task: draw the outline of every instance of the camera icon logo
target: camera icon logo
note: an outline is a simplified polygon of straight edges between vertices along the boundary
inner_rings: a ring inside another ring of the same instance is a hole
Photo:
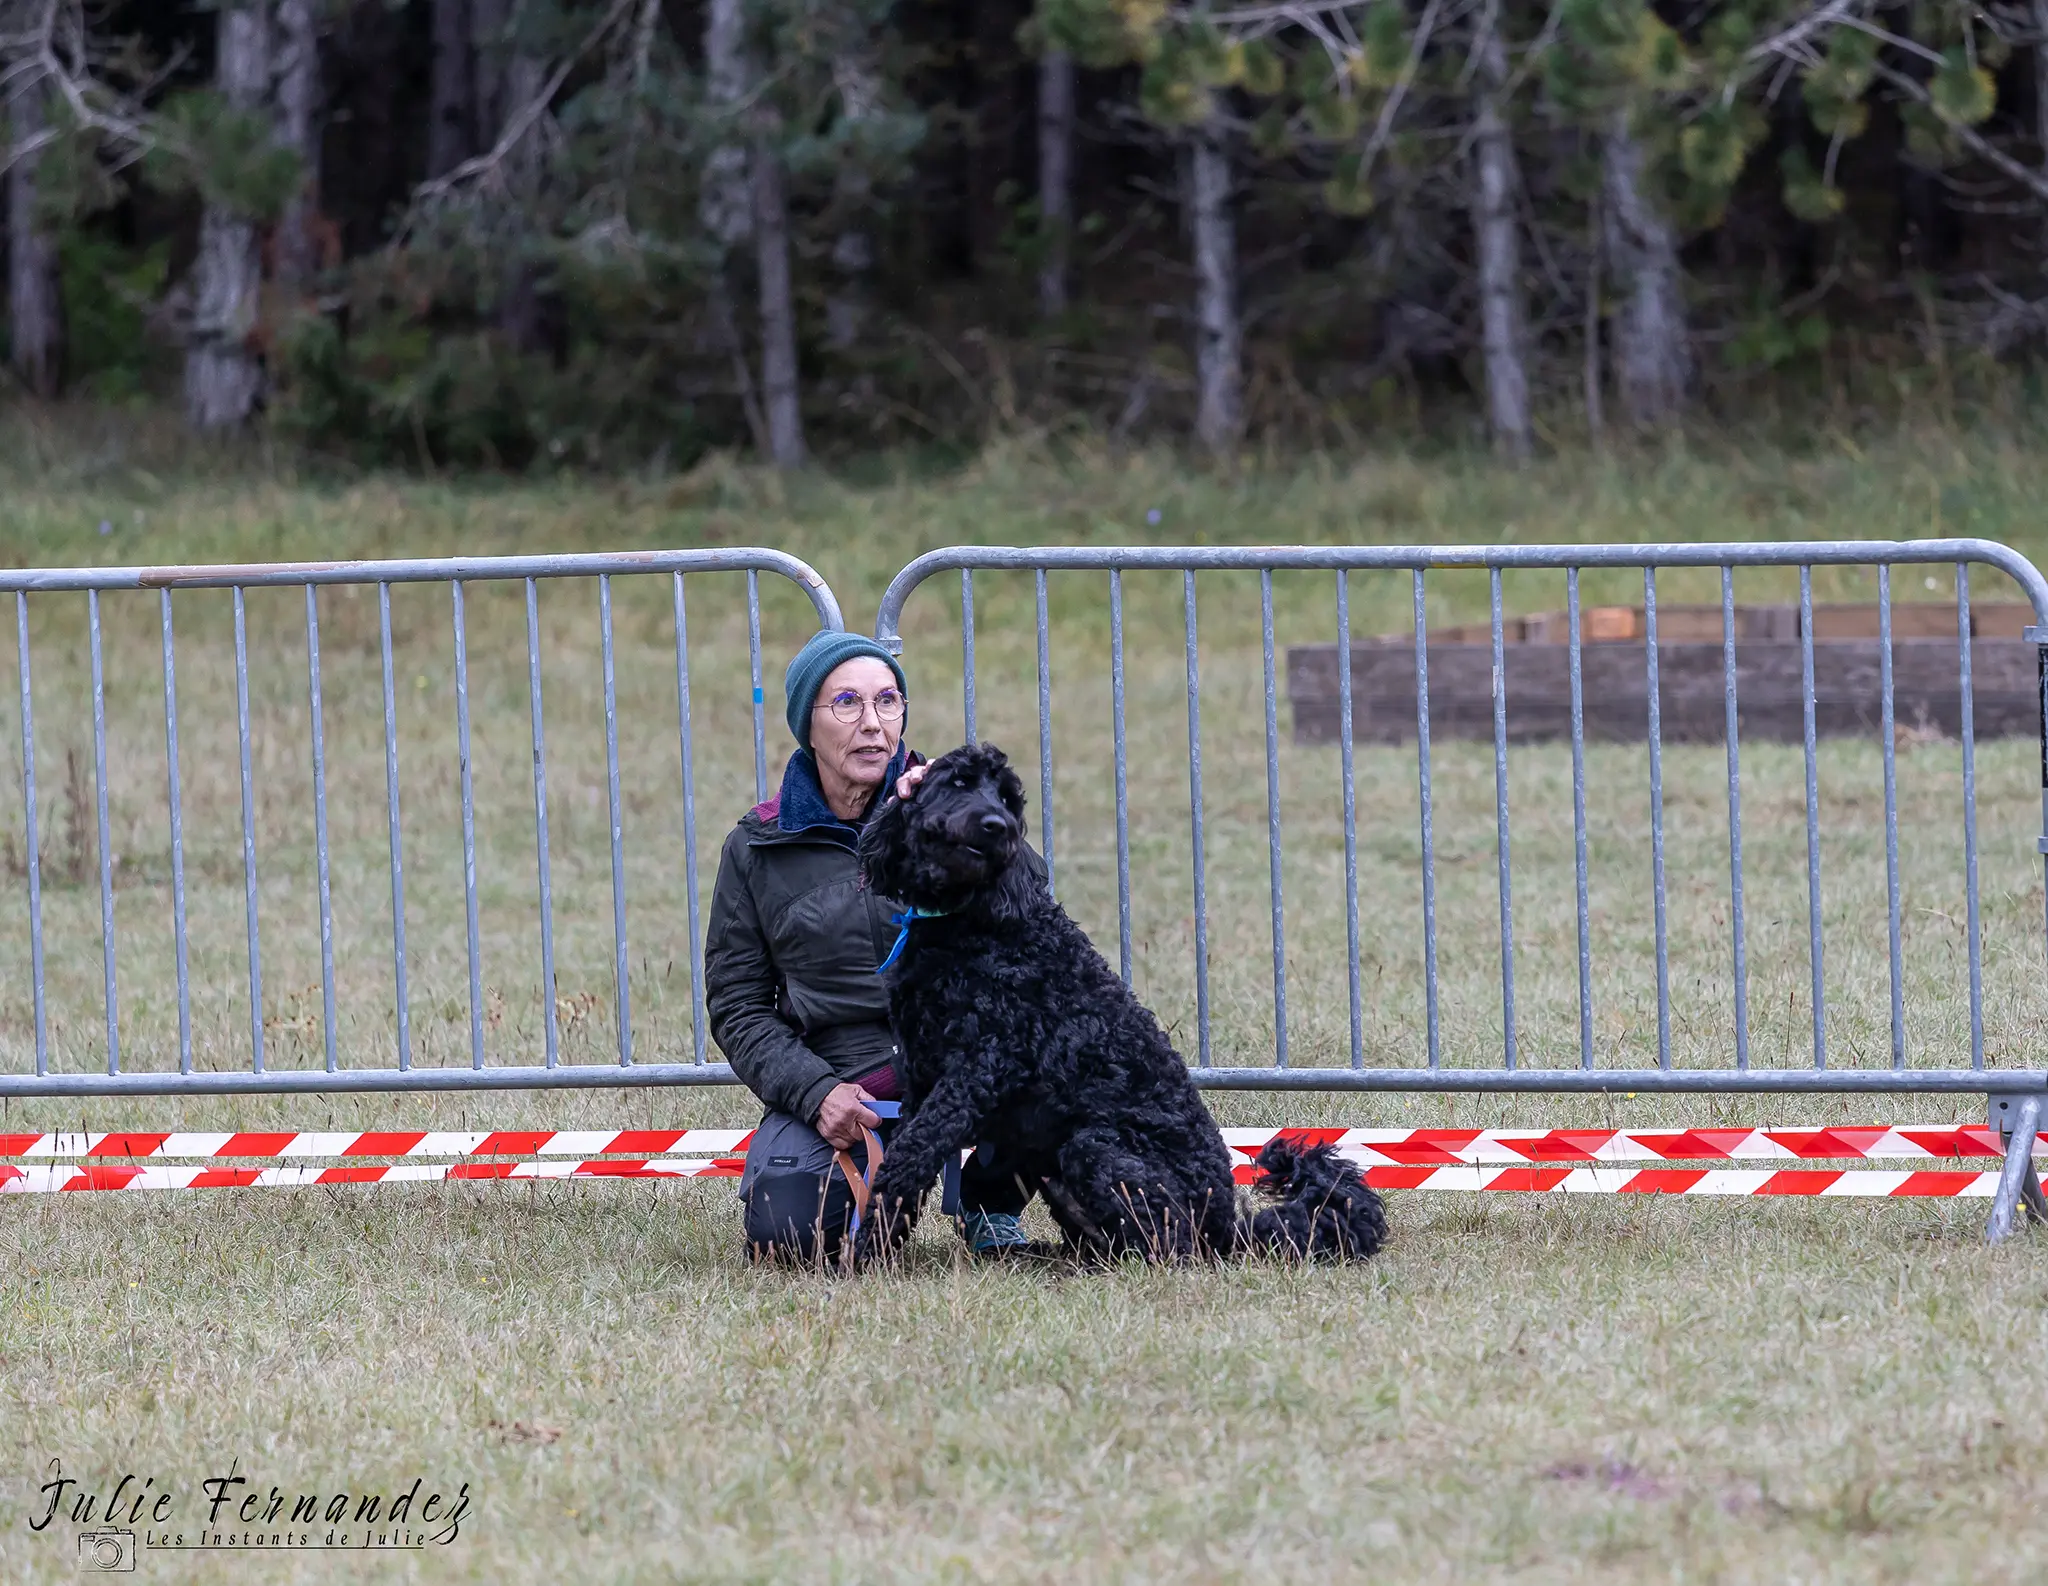
[[[132,1530],[106,1530],[79,1533],[77,1539],[80,1564],[84,1569],[97,1572],[132,1572],[136,1569],[135,1534]]]

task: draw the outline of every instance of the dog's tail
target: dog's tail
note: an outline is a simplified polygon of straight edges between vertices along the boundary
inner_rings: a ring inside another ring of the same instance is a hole
[[[1273,1203],[1259,1208],[1239,1231],[1240,1242],[1252,1249],[1303,1259],[1364,1259],[1378,1252],[1385,1240],[1385,1219],[1382,1201],[1356,1169],[1340,1158],[1331,1144],[1304,1146],[1283,1137],[1267,1143],[1256,1160],[1264,1175],[1255,1188]]]

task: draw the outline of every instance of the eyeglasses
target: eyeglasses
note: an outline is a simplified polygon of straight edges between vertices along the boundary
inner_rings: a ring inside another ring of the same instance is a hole
[[[879,721],[886,723],[898,721],[905,715],[907,704],[905,696],[894,688],[885,688],[870,699],[854,691],[841,691],[827,701],[817,705],[813,709],[829,709],[838,722],[850,725],[859,723],[871,704]]]

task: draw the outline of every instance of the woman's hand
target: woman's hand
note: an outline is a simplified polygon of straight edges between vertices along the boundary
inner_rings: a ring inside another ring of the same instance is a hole
[[[895,787],[896,796],[900,799],[907,800],[911,798],[925,777],[929,768],[929,763],[919,763],[908,768],[897,780]]]
[[[881,1118],[864,1104],[875,1099],[857,1084],[842,1082],[829,1091],[820,1108],[814,1124],[818,1134],[835,1149],[849,1150],[862,1140],[862,1128],[875,1129]]]

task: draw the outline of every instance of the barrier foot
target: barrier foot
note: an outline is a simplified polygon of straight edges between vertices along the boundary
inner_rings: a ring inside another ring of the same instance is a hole
[[[2035,1219],[2048,1222],[2048,1210],[2033,1161],[2033,1149],[2041,1122],[2042,1096],[2033,1093],[2021,1099],[2009,1126],[2004,1162],[1987,1229],[1987,1242],[1997,1245],[2012,1234],[2022,1204]]]

